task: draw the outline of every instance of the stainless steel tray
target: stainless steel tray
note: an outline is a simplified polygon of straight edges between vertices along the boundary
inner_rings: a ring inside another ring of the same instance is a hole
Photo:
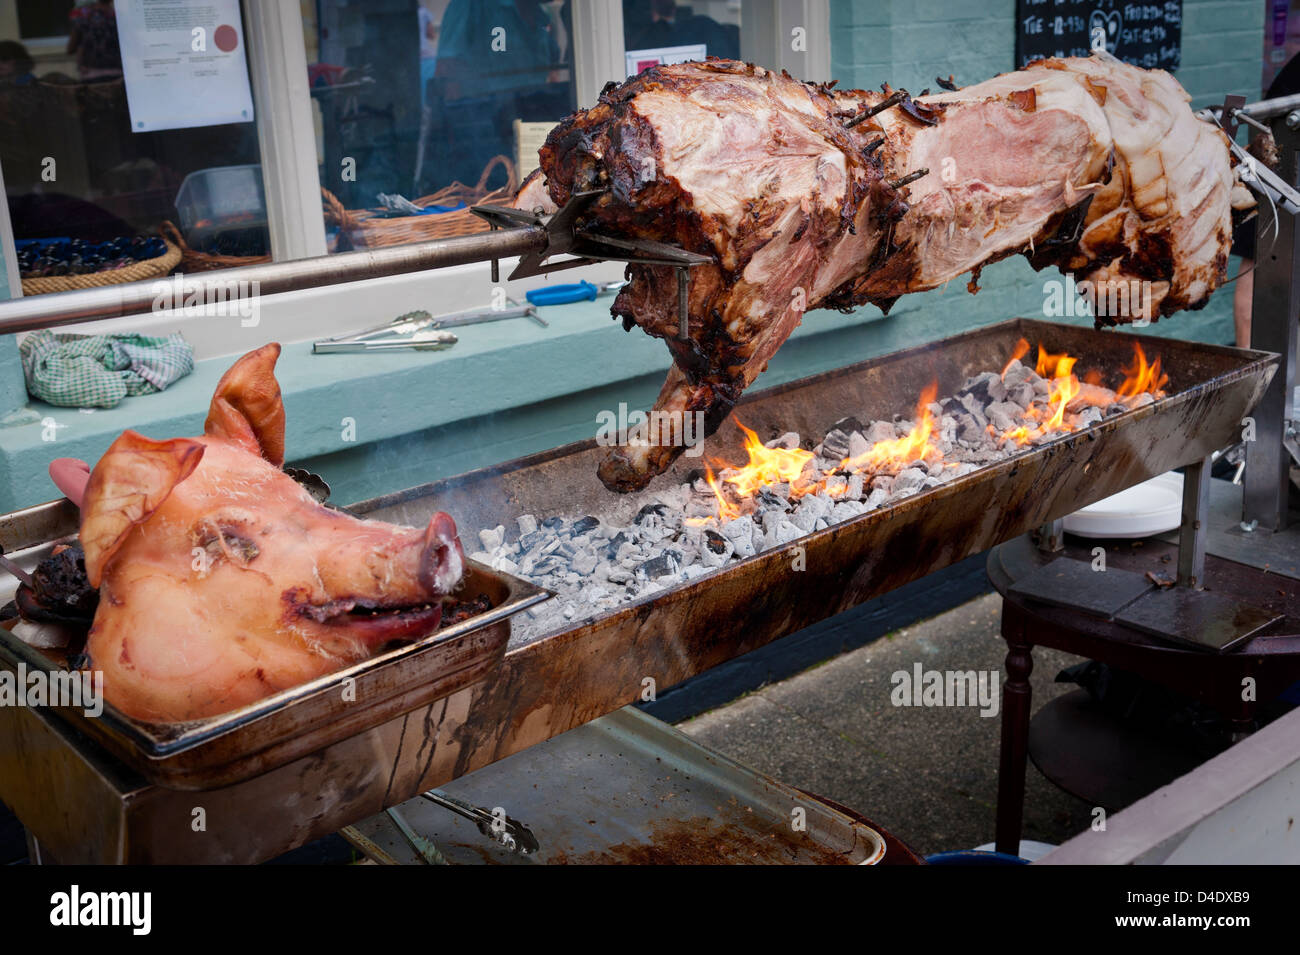
[[[467,561],[466,594],[488,596],[492,609],[405,645],[219,716],[182,723],[152,723],[133,719],[106,702],[99,718],[87,717],[80,708],[51,707],[59,716],[152,782],[174,789],[212,789],[250,778],[447,696],[486,677],[500,663],[510,636],[510,616],[549,597],[546,591],[526,581],[504,575],[473,561]],[[47,555],[57,541],[73,539],[77,524],[77,511],[68,501],[60,500],[0,517],[0,545],[10,557],[29,567]],[[0,665],[15,671],[21,662],[29,670],[60,670],[57,661],[0,627]],[[346,680],[353,680],[346,702],[342,692]]]
[[[882,835],[850,816],[704,746],[674,728],[629,706],[458,779],[441,790],[476,807],[499,808],[529,827],[541,845],[533,856],[513,855],[479,833],[474,824],[419,797],[394,808],[416,835],[432,843],[450,864],[879,864],[886,852]],[[342,832],[359,850],[380,864],[424,863],[388,815],[381,812]],[[793,824],[800,809],[802,830]]]

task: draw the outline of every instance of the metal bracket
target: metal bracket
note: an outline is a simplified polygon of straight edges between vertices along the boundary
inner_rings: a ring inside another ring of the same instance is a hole
[[[605,193],[602,189],[574,193],[560,210],[551,215],[495,205],[472,206],[470,210],[496,228],[544,227],[548,241],[542,249],[522,254],[518,265],[508,278],[513,280],[591,264],[598,261],[623,261],[630,264],[668,266],[677,270],[679,336],[684,339],[689,338],[689,317],[688,298],[690,269],[714,261],[711,257],[688,251],[677,246],[646,239],[626,239],[610,236],[579,226],[577,222],[579,216],[593,200]],[[550,260],[559,254],[575,257],[554,262]]]
[[[1206,549],[1209,529],[1209,500],[1212,458],[1208,457],[1185,468],[1178,557],[1178,585],[1195,590],[1203,589],[1204,583]]]

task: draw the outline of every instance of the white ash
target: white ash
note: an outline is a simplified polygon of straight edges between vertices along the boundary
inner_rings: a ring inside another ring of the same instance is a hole
[[[1031,430],[1030,445],[1059,438],[1060,432],[1032,435],[1036,422],[1050,418],[1051,383],[1015,360],[1002,375],[988,371],[968,380],[956,394],[931,405],[933,452],[927,460],[893,462],[872,473],[838,471],[845,459],[864,459],[876,445],[911,434],[915,421],[840,419],[811,450],[813,456],[795,482],[768,484],[746,504],[747,514],[719,522],[717,498],[703,477],[663,489],[610,499],[610,507],[599,515],[573,514],[564,517],[523,514],[512,525],[481,529],[471,557],[498,570],[524,577],[558,595],[513,620],[512,646],[606,615],[625,604],[683,584],[737,560],[782,547],[812,533],[923,492],[1019,452],[1020,446],[999,436],[1021,426]],[[1149,394],[1123,400],[1107,389],[1087,384],[1067,407],[1068,421],[1079,429],[1153,400]],[[803,448],[801,435],[789,431],[766,442],[767,448]],[[1032,406],[1034,419],[1025,416]]]

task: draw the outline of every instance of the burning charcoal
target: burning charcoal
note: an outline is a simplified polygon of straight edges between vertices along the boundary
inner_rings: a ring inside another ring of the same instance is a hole
[[[541,522],[543,527],[558,533],[565,523],[564,519],[559,517],[551,517],[545,519]]]
[[[781,519],[773,522],[773,526],[766,531],[763,541],[763,550],[769,550],[793,541],[801,537],[803,533],[801,529],[788,519]]]
[[[1127,406],[1122,403],[1118,403],[1111,405],[1106,408],[1104,413],[1107,418],[1115,415],[1121,414],[1129,410]]]
[[[868,446],[873,446],[881,442],[895,440],[896,434],[893,422],[885,421],[875,421],[864,433]]]
[[[614,568],[609,571],[607,578],[611,583],[622,585],[629,584],[633,579],[633,575],[625,569],[619,568]]]
[[[765,447],[772,449],[780,448],[783,449],[794,449],[799,447],[800,443],[800,435],[795,432],[787,432],[765,443]]]
[[[1021,417],[1024,409],[1019,405],[1009,402],[994,402],[987,406],[986,413],[988,419],[998,432],[1006,432],[1019,426]]]
[[[564,605],[563,614],[566,620],[571,620],[577,614],[577,606],[571,603],[569,603]]]
[[[513,561],[505,557],[499,557],[492,564],[493,569],[509,574],[513,574],[518,572],[519,568]]]
[[[857,501],[841,501],[836,503],[831,513],[832,520],[836,522],[841,522],[852,518],[864,512],[865,508],[861,502]]]
[[[1032,384],[1034,378],[1038,377],[1033,369],[1026,366],[1018,359],[1013,359],[1006,367],[1000,376],[1003,383],[1008,390],[1023,384]]]
[[[861,472],[850,475],[848,479],[848,488],[845,497],[857,500],[862,498],[864,491],[865,477]]]
[[[941,459],[937,459],[929,462],[925,465],[925,469],[931,477],[940,477],[945,471],[947,466],[945,461]]]
[[[960,402],[962,406],[966,411],[975,421],[977,425],[981,428],[985,427],[988,423],[984,413],[984,409],[985,403],[981,401],[972,394],[961,395]]]
[[[987,433],[970,413],[961,413],[956,418],[958,429],[958,439],[969,445],[974,446],[982,443]]]
[[[583,590],[583,596],[590,604],[597,604],[610,596],[610,592],[604,588],[599,586],[589,586]]]
[[[616,560],[621,547],[625,544],[629,542],[629,538],[625,531],[620,531],[606,544],[602,550],[603,555],[610,560]]]
[[[831,430],[838,430],[847,434],[856,431],[861,432],[865,430],[864,424],[855,416],[846,416],[833,424]]]
[[[523,539],[536,532],[538,527],[536,516],[529,514],[518,516],[517,522],[521,544]]]
[[[753,542],[756,526],[751,515],[744,515],[724,524],[721,529],[721,533],[732,542],[737,556],[742,557],[754,556],[755,550]]]
[[[894,480],[891,489],[891,494],[898,495],[903,493],[914,492],[924,486],[926,481],[929,476],[927,472],[917,468],[907,468],[900,472]]]
[[[883,490],[886,494],[891,493],[895,480],[894,476],[879,474],[873,477],[871,483],[872,490]]]
[[[494,529],[489,530],[485,529],[479,531],[479,537],[485,551],[493,552],[501,547],[504,541],[504,525],[499,525]]]
[[[1085,407],[1094,406],[1105,408],[1116,401],[1115,393],[1110,389],[1080,381],[1078,393],[1066,404],[1066,410],[1071,413],[1080,413]]]
[[[1006,395],[1006,386],[998,373],[990,372],[984,372],[972,378],[967,380],[958,393],[959,398],[973,397],[981,404],[1005,400]],[[969,405],[965,406],[970,410]]]
[[[1154,402],[1154,397],[1148,393],[1144,392],[1130,398],[1125,399],[1129,408],[1132,409],[1141,408]]]
[[[681,554],[675,551],[669,550],[657,556],[641,563],[637,569],[637,574],[653,580],[675,574],[681,565]]]
[[[804,534],[812,532],[817,521],[828,516],[833,506],[830,500],[819,494],[805,496],[792,519],[792,523]]]
[[[711,531],[706,533],[707,542],[700,554],[701,563],[707,567],[714,567],[721,566],[728,562],[735,550],[733,543],[721,535]]]
[[[848,478],[842,475],[832,475],[826,479],[825,486],[825,491],[833,500],[843,498],[848,488]]]
[[[761,506],[765,508],[780,511],[784,511],[788,505],[788,494],[789,486],[785,485],[787,493],[785,496],[778,494],[771,486],[762,488],[757,495],[757,499]]]
[[[484,551],[479,551],[470,554],[470,559],[485,564],[490,565],[492,562],[492,555]]]
[[[1050,394],[1051,388],[1050,382],[1046,379],[1036,375],[1031,380],[1035,393],[1041,397],[1046,398]]]
[[[848,456],[850,443],[849,434],[836,428],[830,431],[822,441],[820,456],[826,459],[838,462]]]
[[[1022,409],[1027,409],[1034,399],[1036,394],[1031,383],[1027,382],[1023,382],[1007,388],[1007,396],[1006,401],[1015,403]]]
[[[846,456],[852,459],[856,459],[861,457],[869,451],[871,444],[861,431],[854,431],[849,433],[848,447]]]
[[[591,531],[600,525],[600,520],[593,516],[588,515],[575,522],[572,528],[572,534],[576,536]]]
[[[1103,413],[1101,409],[1095,406],[1091,406],[1086,408],[1077,415],[1077,427],[1082,428],[1086,428],[1103,420]]]
[[[869,510],[874,509],[882,505],[889,498],[889,490],[882,488],[874,488],[870,493],[865,503],[865,509]]]
[[[572,559],[571,564],[574,571],[583,576],[589,576],[594,572],[598,562],[596,555],[593,553],[584,551],[575,555]]]

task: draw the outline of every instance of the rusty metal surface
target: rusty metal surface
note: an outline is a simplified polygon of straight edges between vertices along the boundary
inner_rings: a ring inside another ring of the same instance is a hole
[[[547,597],[545,590],[467,560],[465,594],[488,596],[491,610],[450,625],[418,641],[391,650],[219,716],[183,723],[150,723],[127,716],[106,702],[99,717],[87,717],[81,709],[69,706],[54,708],[74,729],[90,737],[149,780],[171,788],[197,790],[225,786],[262,773],[437,700],[487,677],[499,663],[509,639],[510,616]],[[0,627],[0,668],[57,671],[60,664]]]
[[[742,765],[632,707],[625,707],[443,787],[445,792],[475,806],[502,810],[527,824],[540,842],[540,850],[529,856],[513,854],[482,835],[472,823],[420,798],[401,804],[401,816],[420,837],[432,843],[449,864],[878,864],[886,854],[883,838],[870,827],[785,784]],[[356,824],[357,847],[381,863],[423,864],[391,819],[383,812]]]
[[[1240,421],[1256,403],[1277,364],[1273,355],[1040,322],[1015,320],[749,396],[736,414],[763,436],[771,428],[820,435],[843,414],[868,412],[875,417],[909,413],[922,388],[936,378],[942,393],[1006,359],[1018,337],[1081,357],[1078,367],[1116,370],[1130,362],[1133,339],[1163,358],[1170,377],[1169,397],[790,544],[804,548],[805,571],[792,573],[790,548],[759,555],[579,626],[509,649],[494,677],[251,779],[202,795],[211,823],[202,836],[177,840],[176,832],[188,832],[195,796],[147,784],[86,740],[72,740],[38,713],[0,709],[0,794],[57,858],[82,861],[257,861],[317,838],[638,700],[651,682],[658,690],[1153,476],[1196,460],[1236,439]],[[418,524],[435,505],[451,513],[463,529],[497,526],[522,513],[550,513],[606,498],[594,472],[601,450],[588,441],[369,502],[355,508],[369,516]],[[73,836],[78,824],[55,808],[65,798],[121,836],[85,845]],[[63,764],[63,771],[35,773],[48,791],[34,796],[19,762],[4,754],[18,744],[30,758]],[[709,452],[726,457],[740,446],[738,429],[729,422]],[[83,791],[69,793],[72,779],[83,780]],[[665,480],[682,480],[684,464]]]

